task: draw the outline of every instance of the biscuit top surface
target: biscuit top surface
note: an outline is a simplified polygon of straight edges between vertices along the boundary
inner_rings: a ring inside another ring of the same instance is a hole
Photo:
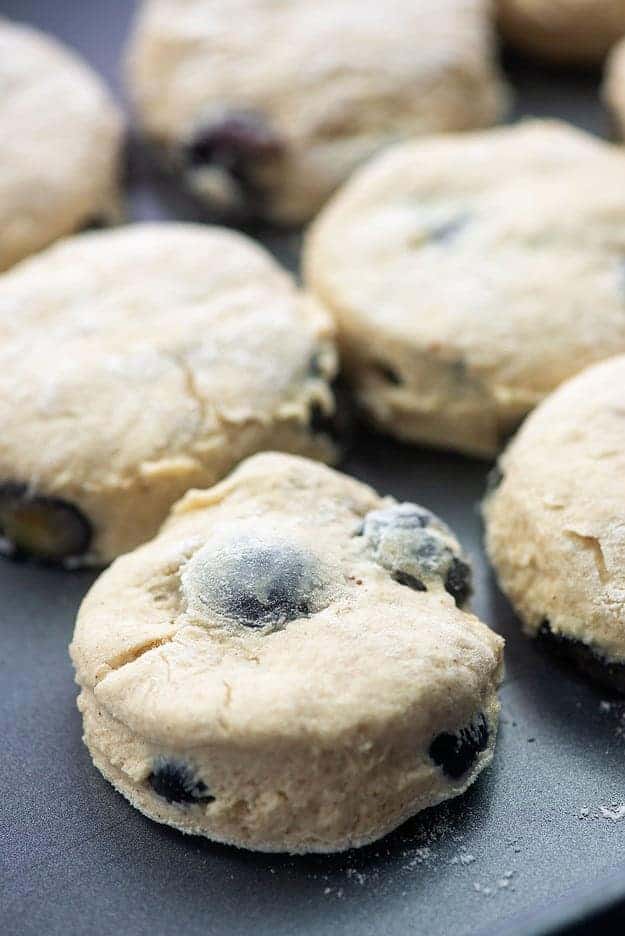
[[[122,132],[121,116],[103,82],[75,53],[54,39],[36,30],[0,19],[0,125],[2,129],[2,144],[0,148],[0,270],[79,222],[96,220],[88,215],[106,208],[106,198],[112,199],[118,149]]]
[[[272,116],[293,142],[313,139],[321,143],[338,136],[365,136],[374,125],[393,125],[404,106],[407,114],[424,104],[414,97],[414,83],[444,74],[460,62],[470,71],[486,72],[491,55],[487,0],[392,0],[383,5],[352,0],[320,0],[312,4],[306,0],[231,0],[226,5],[218,0],[148,0],[142,7],[128,55],[131,87],[143,117],[152,133],[165,140],[186,137],[203,111],[210,113],[211,105],[242,102]],[[383,109],[390,99],[395,102],[396,112]]]
[[[300,294],[292,280],[265,251],[240,234],[216,228],[172,223],[138,225],[74,237],[21,264],[0,279],[0,417],[4,430],[0,446],[0,470],[10,478],[44,478],[48,488],[55,488],[70,471],[72,485],[98,486],[133,475],[141,465],[166,457],[218,458],[222,437],[231,426],[262,425],[305,404],[311,382],[318,381],[311,364],[321,347],[331,342],[328,318]]]
[[[479,699],[494,690],[501,667],[501,639],[471,615],[459,609],[438,576],[436,563],[458,545],[449,530],[425,510],[380,498],[367,486],[307,459],[270,453],[251,457],[228,478],[210,490],[191,492],[178,504],[157,538],[114,563],[95,585],[81,607],[71,651],[81,685],[94,688],[97,702],[143,737],[180,745],[266,737],[272,734],[328,738],[364,723],[383,724],[394,718],[410,717],[429,737],[433,716],[438,723],[471,716]],[[426,572],[422,591],[401,584],[391,571],[404,558],[414,573],[416,560]]]
[[[363,168],[334,198],[312,227],[305,255],[306,281],[337,318],[347,351],[359,340],[393,342],[405,353],[440,355],[447,361],[457,360],[504,402],[510,394],[525,394],[528,406],[581,367],[625,348],[625,155],[618,149],[556,121],[531,121],[509,128],[398,144]]]
[[[558,389],[529,418],[500,461],[503,480],[485,506],[489,524],[489,546],[506,584],[510,585],[531,629],[536,630],[544,619],[548,619],[553,629],[597,646],[605,656],[625,658],[625,396],[625,356],[621,355],[592,367]]]

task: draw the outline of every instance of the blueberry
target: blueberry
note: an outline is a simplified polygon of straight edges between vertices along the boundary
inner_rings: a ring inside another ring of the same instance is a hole
[[[443,586],[460,606],[465,602],[471,592],[471,572],[467,563],[460,557],[458,545],[448,528],[432,513],[414,504],[407,503],[371,512],[366,516],[358,534],[365,538],[367,548],[378,563],[388,570],[396,582],[419,591],[427,591],[434,585]]]
[[[423,582],[415,577],[407,573],[400,570],[398,570],[391,573],[391,578],[398,583],[408,587],[416,591],[427,591],[427,589]]]
[[[78,558],[88,551],[93,535],[91,525],[78,508],[63,499],[35,494],[24,484],[9,482],[0,485],[0,533],[4,553],[10,556],[32,558],[46,562],[62,562]]]
[[[284,140],[269,125],[264,117],[255,111],[229,111],[197,130],[187,146],[187,162],[192,168],[215,167],[226,171],[248,196],[257,195],[258,181],[256,177],[257,171],[279,160],[284,151]]]
[[[316,435],[321,434],[329,436],[331,438],[336,438],[337,432],[335,418],[335,414],[326,412],[319,403],[315,401],[310,407],[309,412],[309,419],[308,421],[311,432]]]
[[[110,223],[103,216],[93,216],[84,221],[80,228],[80,232],[83,233],[94,231],[102,230],[110,226]]]
[[[215,797],[209,794],[206,786],[202,780],[197,779],[191,767],[186,762],[176,759],[163,757],[159,757],[154,761],[152,773],[148,776],[148,782],[156,794],[170,803],[193,803],[200,800],[206,803],[214,802]]]
[[[250,540],[237,540],[222,548],[206,548],[196,555],[183,575],[183,586],[191,607],[204,615],[208,611],[245,627],[275,630],[292,620],[309,616],[321,608],[326,594],[326,580],[315,557],[299,547],[289,543],[267,543]]]
[[[444,732],[436,736],[429,747],[429,755],[436,765],[440,767],[447,776],[454,780],[461,778],[472,767],[480,753],[485,750],[488,744],[489,736],[488,724],[483,713],[479,713],[471,722],[454,733]]]
[[[430,239],[440,243],[446,244],[454,240],[457,235],[466,227],[469,222],[470,218],[469,214],[465,212],[454,217],[447,221],[434,226],[428,231]]]
[[[544,618],[537,634],[537,640],[542,647],[553,653],[566,663],[574,666],[588,678],[606,689],[620,693],[625,695],[625,663],[611,662],[605,659],[591,647],[581,641],[553,631],[548,620]]]
[[[462,607],[466,602],[470,596],[472,591],[472,575],[470,566],[464,561],[454,556],[451,561],[445,580],[445,589],[454,599],[458,607]]]
[[[400,386],[403,382],[401,377],[396,370],[386,363],[377,360],[373,365],[374,371],[386,382],[395,386]]]
[[[310,405],[308,417],[308,426],[312,435],[323,435],[328,437],[335,445],[348,446],[350,441],[353,425],[353,413],[348,391],[342,379],[334,379],[329,386],[333,396],[334,404],[330,413],[315,401]]]
[[[365,535],[373,548],[378,548],[385,534],[394,530],[415,530],[426,529],[435,518],[433,514],[418,505],[408,503],[404,503],[389,508],[373,511],[367,514],[359,530],[359,535]]]

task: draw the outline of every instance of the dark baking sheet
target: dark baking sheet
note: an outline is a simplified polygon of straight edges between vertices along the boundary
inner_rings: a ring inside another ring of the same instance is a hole
[[[4,934],[191,934],[255,934],[262,936],[381,934],[547,933],[587,918],[625,896],[624,817],[625,704],[612,702],[542,656],[521,637],[510,610],[493,585],[480,549],[481,533],[477,508],[487,468],[483,463],[396,445],[378,436],[361,431],[343,468],[389,493],[424,503],[449,520],[474,558],[477,572],[476,611],[508,640],[501,733],[494,765],[464,797],[419,817],[377,845],[338,857],[292,858],[251,854],[183,835],[149,821],[135,811],[96,773],[84,748],[67,650],[76,609],[93,576],[0,563],[1,614],[0,669],[0,932]],[[79,48],[119,91],[118,54],[134,5],[126,0],[0,0],[0,12],[47,28]],[[516,113],[556,114],[602,134],[608,127],[597,101],[597,77],[551,74],[508,63],[518,92]],[[130,216],[198,218],[196,209],[162,182],[142,155],[134,152],[130,175]],[[295,256],[296,240],[268,234],[263,239],[287,262]]]

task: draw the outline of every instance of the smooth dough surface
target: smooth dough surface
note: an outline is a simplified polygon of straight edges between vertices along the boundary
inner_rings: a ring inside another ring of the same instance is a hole
[[[621,137],[625,137],[625,39],[615,46],[608,59],[603,88],[603,98],[612,115],[617,130]]]
[[[558,384],[588,364],[625,349],[625,157],[621,151],[561,122],[531,121],[510,127],[459,136],[444,135],[397,145],[365,166],[332,200],[313,225],[305,247],[305,283],[336,319],[344,365],[362,406],[379,426],[400,438],[452,448],[479,455],[491,455],[524,415]]]
[[[382,4],[350,0],[227,0],[145,0],[128,51],[128,82],[143,129],[187,176],[192,187],[214,207],[229,211],[246,211],[289,225],[307,220],[354,167],[386,143],[414,134],[481,127],[497,121],[507,97],[494,64],[490,0],[395,0]]]
[[[381,498],[361,483],[307,459],[267,452],[249,459],[211,490],[188,492],[154,540],[117,561],[99,579],[81,606],[71,650],[79,684],[86,742],[97,767],[141,812],[185,831],[253,849],[296,852],[337,851],[377,839],[417,811],[462,792],[492,759],[499,711],[496,691],[501,677],[503,640],[461,607],[468,594],[469,569],[452,532],[426,509]]]
[[[528,419],[500,460],[501,481],[485,502],[488,551],[504,591],[509,595],[529,634],[536,636],[545,625],[556,635],[584,644],[606,663],[625,664],[625,356],[621,355],[592,367],[558,389]]]
[[[601,62],[610,49],[625,33],[625,2],[621,0],[497,0],[499,17],[503,35],[518,49],[548,61],[560,64],[593,65]]]
[[[51,37],[31,28],[0,19],[0,269],[4,269],[55,240],[86,225],[115,219],[119,212],[118,180],[123,126],[121,115],[100,78],[72,51]]]
[[[38,549],[65,549],[65,559],[102,563],[154,536],[173,502],[191,487],[214,484],[245,456],[269,448],[332,459],[335,447],[324,430],[324,416],[333,414],[334,402],[329,383],[337,368],[329,317],[297,289],[292,279],[263,249],[236,232],[199,225],[166,223],[134,225],[70,238],[0,276],[0,527],[8,538],[18,523],[16,539],[25,538]],[[45,537],[61,539],[53,514],[56,509],[63,521],[63,505],[79,512],[92,528],[92,538],[75,557],[70,542],[46,546]]]

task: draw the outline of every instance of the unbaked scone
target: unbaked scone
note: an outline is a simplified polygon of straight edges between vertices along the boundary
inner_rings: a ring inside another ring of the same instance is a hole
[[[329,317],[297,289],[292,280],[261,247],[235,232],[198,225],[163,223],[121,227],[109,231],[77,235],[20,264],[0,277],[0,526],[4,550],[68,564],[101,564],[153,537],[174,502],[191,487],[213,485],[244,457],[269,447],[332,460],[335,447],[328,433],[335,402],[329,385],[337,365]]]
[[[390,141],[415,134],[480,127],[496,122],[507,97],[494,61],[490,0],[389,0],[384,5],[360,0],[292,0],[278,3],[269,0],[144,0],[128,52],[128,83],[143,130],[190,186],[213,210],[233,216],[250,215],[289,225],[306,221],[355,166]]]
[[[100,78],[74,53],[54,39],[34,29],[0,19],[0,269],[4,269],[60,237],[92,224],[101,224],[117,219],[119,212],[118,180],[123,127],[121,115]]]
[[[97,767],[131,803],[151,818],[185,831],[246,848],[297,853],[338,851],[379,838],[418,811],[462,793],[492,759],[498,720],[503,641],[463,607],[470,590],[470,569],[452,532],[426,509],[380,497],[367,486],[308,459],[271,453],[254,456],[211,490],[189,492],[176,506],[156,539],[116,561],[97,581],[80,608],[71,650],[79,685],[85,740]]]
[[[501,458],[491,492],[484,503],[488,551],[502,587],[517,610],[527,633],[558,649],[605,685],[625,691],[625,356],[619,356],[588,369],[558,389],[529,418]]]
[[[503,35],[515,47],[545,61],[561,64],[591,65],[600,63],[613,45],[625,34],[625,0],[497,0],[499,19]]]
[[[359,171],[324,209],[309,234],[304,260],[306,284],[335,317],[346,370],[361,404],[377,425],[401,439],[453,448],[477,455],[492,455],[521,418],[553,388],[586,365],[625,349],[625,159],[621,151],[560,122],[533,121],[510,127],[459,136],[444,135],[397,145]]]
[[[604,82],[602,91],[604,100],[614,120],[617,130],[621,137],[625,137],[625,39],[615,46],[609,57],[607,62]]]

